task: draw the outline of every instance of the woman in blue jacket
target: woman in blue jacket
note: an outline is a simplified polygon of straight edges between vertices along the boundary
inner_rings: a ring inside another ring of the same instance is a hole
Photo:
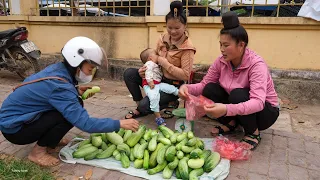
[[[59,160],[47,153],[48,148],[55,148],[69,130],[74,126],[84,131],[91,133],[98,133],[118,131],[120,127],[136,131],[139,125],[138,121],[133,119],[125,120],[115,120],[108,118],[101,119],[89,117],[88,113],[83,107],[83,103],[79,96],[81,96],[87,88],[77,88],[78,83],[82,84],[92,81],[92,69],[103,64],[106,59],[105,53],[95,42],[88,38],[84,37],[75,37],[67,42],[61,51],[65,61],[49,66],[40,72],[25,79],[24,83],[17,87],[7,98],[3,103],[0,112],[0,129],[5,138],[12,143],[20,145],[31,144],[29,143],[38,142],[28,156],[29,160],[43,166],[52,166],[58,164]]]

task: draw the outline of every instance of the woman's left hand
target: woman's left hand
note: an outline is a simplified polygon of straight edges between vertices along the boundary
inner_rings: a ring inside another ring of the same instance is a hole
[[[204,109],[206,112],[208,114],[215,118],[218,118],[222,116],[225,116],[227,112],[227,108],[225,104],[217,103],[215,103],[211,105],[206,105],[205,104]]]
[[[91,89],[93,87],[89,86],[79,86],[78,88],[78,92],[80,96],[82,96],[84,92],[88,89]],[[86,97],[88,98],[92,97],[95,93],[88,93],[90,94]]]

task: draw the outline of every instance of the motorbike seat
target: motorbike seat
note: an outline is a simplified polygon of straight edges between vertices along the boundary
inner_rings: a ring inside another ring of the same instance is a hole
[[[19,29],[9,29],[11,30],[1,31],[0,32],[0,39],[1,39],[15,33],[17,31],[19,31]]]

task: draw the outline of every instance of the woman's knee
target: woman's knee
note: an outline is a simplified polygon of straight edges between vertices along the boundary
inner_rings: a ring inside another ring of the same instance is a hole
[[[222,88],[221,87],[218,83],[210,83],[206,84],[203,90],[202,95],[208,98],[210,98],[211,97],[213,93],[215,93],[220,92],[217,90]]]
[[[232,90],[230,93],[229,98],[229,102],[232,104],[236,104],[247,101],[250,99],[249,94],[249,89],[245,88],[239,88]]]
[[[134,68],[129,68],[125,70],[123,76],[125,81],[129,81],[132,77],[134,77],[138,74],[139,76],[138,69]]]

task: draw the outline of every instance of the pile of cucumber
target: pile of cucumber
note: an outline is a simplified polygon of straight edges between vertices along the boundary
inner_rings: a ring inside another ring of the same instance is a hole
[[[204,144],[202,140],[194,136],[193,132],[174,132],[170,129],[164,126],[159,126],[159,131],[150,129],[147,130],[146,125],[141,125],[137,132],[121,129],[117,132],[105,133],[94,133],[90,135],[90,139],[86,139],[80,143],[76,151],[73,152],[73,158],[84,158],[84,160],[100,159],[104,159],[112,157],[117,160],[121,161],[122,167],[127,168],[130,166],[130,161],[134,162],[134,167],[138,169],[146,169],[148,174],[152,175],[163,171],[163,179],[170,179],[175,171],[176,178],[181,179],[188,179],[192,180],[196,179],[205,172],[209,173],[215,168],[220,161],[220,154],[216,152],[212,152],[204,149]]]

